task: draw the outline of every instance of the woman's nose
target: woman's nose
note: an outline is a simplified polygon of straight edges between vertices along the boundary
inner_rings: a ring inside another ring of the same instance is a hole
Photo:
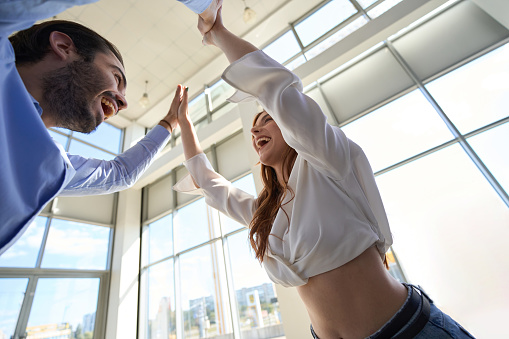
[[[255,126],[251,128],[251,133],[254,135],[258,133],[259,133],[260,129],[258,126]]]

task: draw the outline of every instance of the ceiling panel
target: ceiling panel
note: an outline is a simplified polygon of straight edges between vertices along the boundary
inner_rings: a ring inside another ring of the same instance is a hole
[[[128,82],[127,93],[128,108],[118,114],[129,120],[137,119],[147,112],[162,99],[173,92],[177,85],[185,81],[221,54],[218,48],[202,46],[201,36],[197,29],[197,15],[175,0],[101,0],[85,6],[77,6],[57,15],[57,19],[77,21],[97,31],[117,46],[124,57]],[[223,18],[226,27],[236,34],[242,36],[267,17],[276,8],[289,1],[287,0],[246,0],[246,4],[257,12],[257,20],[252,26],[243,22],[242,15],[245,6],[243,0],[223,0]],[[149,106],[144,108],[137,102],[145,90],[145,80],[148,80]],[[118,119],[120,125],[126,124],[124,119],[111,118],[110,122],[115,125]]]

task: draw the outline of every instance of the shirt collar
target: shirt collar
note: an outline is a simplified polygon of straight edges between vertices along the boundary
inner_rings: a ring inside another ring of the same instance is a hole
[[[36,99],[29,93],[30,96],[33,102],[35,107],[39,114],[41,116],[43,112],[42,108]]]

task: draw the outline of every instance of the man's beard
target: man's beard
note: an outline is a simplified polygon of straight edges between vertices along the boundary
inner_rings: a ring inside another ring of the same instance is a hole
[[[91,107],[92,100],[98,95],[101,88],[105,88],[105,77],[93,63],[80,60],[71,63],[64,67],[48,73],[44,75],[42,84],[44,104],[51,113],[57,126],[79,132],[85,133],[89,133],[95,130],[102,121],[102,115],[92,112]]]

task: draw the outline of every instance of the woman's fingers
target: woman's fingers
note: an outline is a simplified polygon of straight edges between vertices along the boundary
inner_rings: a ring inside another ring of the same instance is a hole
[[[185,87],[185,89],[183,89],[182,94],[180,105],[178,109],[178,118],[179,120],[185,118],[187,118],[186,117],[188,113],[188,87]]]

